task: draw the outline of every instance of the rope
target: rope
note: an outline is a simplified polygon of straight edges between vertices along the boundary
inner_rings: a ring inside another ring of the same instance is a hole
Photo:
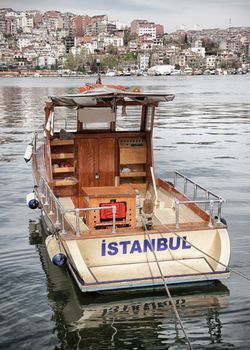
[[[170,292],[165,279],[161,268],[155,252],[156,251],[152,250],[154,257],[163,281],[166,292],[173,308],[176,318],[179,323],[188,344],[189,349],[192,350],[193,348],[190,341],[188,336],[185,330],[182,322],[176,307]],[[145,220],[142,220],[145,230],[145,232],[149,241],[152,247],[152,242],[147,229],[146,224],[144,221]]]
[[[184,240],[194,248],[200,252],[216,262],[229,270],[229,271],[238,275],[249,281],[250,281],[250,277],[247,276],[241,272],[237,270],[230,267],[229,267],[220,261],[204,251],[199,248],[192,243],[186,239]],[[174,231],[173,230],[173,234],[182,239],[183,240],[185,239],[179,235]]]

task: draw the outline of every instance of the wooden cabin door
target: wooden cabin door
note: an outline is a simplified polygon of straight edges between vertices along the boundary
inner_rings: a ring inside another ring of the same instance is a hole
[[[77,141],[78,146],[77,149],[77,164],[78,170],[79,188],[83,187],[98,186],[114,186],[115,182],[115,140],[112,138],[93,138],[89,139],[81,139]]]

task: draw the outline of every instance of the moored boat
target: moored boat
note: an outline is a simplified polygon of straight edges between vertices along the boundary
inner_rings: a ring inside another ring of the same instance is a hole
[[[51,233],[46,240],[47,249],[52,262],[59,267],[67,264],[79,287],[83,292],[141,288],[197,282],[212,281],[229,276],[228,266],[230,254],[230,244],[226,221],[221,218],[223,198],[196,183],[179,172],[175,172],[173,184],[155,177],[153,157],[153,130],[155,111],[159,104],[172,101],[175,95],[163,93],[145,93],[137,89],[129,90],[119,86],[97,84],[82,88],[80,93],[60,96],[51,96],[45,107],[45,141],[38,147],[37,132],[33,143],[32,163],[35,184],[34,195],[29,197],[30,207],[40,206],[45,221]]]

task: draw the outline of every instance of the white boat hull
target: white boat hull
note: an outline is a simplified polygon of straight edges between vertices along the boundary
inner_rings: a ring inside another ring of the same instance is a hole
[[[187,233],[178,232],[178,236],[172,233],[150,234],[150,237],[140,236],[122,236],[110,237],[105,239],[97,238],[81,240],[63,240],[63,246],[68,257],[68,265],[80,289],[85,292],[129,288],[150,287],[155,287],[164,284],[164,280],[169,284],[175,284],[195,282],[208,281],[229,277],[229,272],[226,267],[229,260],[230,245],[227,230],[223,229],[198,231],[191,231]]]

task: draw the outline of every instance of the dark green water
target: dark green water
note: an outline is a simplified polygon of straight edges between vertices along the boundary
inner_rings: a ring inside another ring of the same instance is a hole
[[[81,295],[67,271],[53,267],[47,257],[43,244],[29,244],[29,219],[39,222],[40,213],[26,208],[25,197],[32,189],[33,183],[30,164],[25,164],[23,157],[26,145],[30,141],[33,131],[43,123],[43,106],[48,95],[75,92],[84,81],[76,78],[0,78],[0,267],[0,349],[7,349],[134,349],[187,349],[184,336],[177,324],[166,294],[147,294],[115,296]],[[230,266],[250,276],[250,204],[250,75],[236,76],[217,76],[142,78],[113,78],[114,83],[140,86],[147,90],[163,90],[176,95],[176,99],[159,110],[154,133],[156,174],[171,181],[173,172],[178,170],[226,199],[223,214],[229,225],[232,250]],[[194,349],[250,349],[250,282],[232,273],[229,280],[215,286],[175,291],[173,296],[186,331]],[[112,82],[107,77],[104,82]]]

